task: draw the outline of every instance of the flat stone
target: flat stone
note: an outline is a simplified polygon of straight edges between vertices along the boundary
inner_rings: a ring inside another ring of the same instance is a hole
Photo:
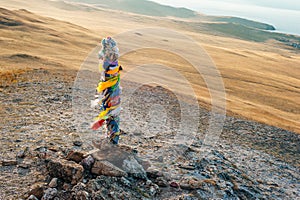
[[[60,178],[66,181],[66,182],[70,182],[72,184],[76,184],[81,179],[83,175],[83,171],[84,171],[82,166],[72,161],[62,160],[54,159],[56,160],[50,160],[47,166],[50,176]]]
[[[175,182],[171,182],[170,185],[171,187],[178,188],[180,187],[179,183]]]
[[[36,196],[32,195],[31,195],[26,199],[29,200],[38,200],[38,198]]]
[[[46,152],[48,148],[46,147],[39,147],[37,148],[33,151],[37,151],[42,153]]]
[[[75,161],[77,163],[81,162],[83,160],[84,154],[84,153],[76,151],[70,151],[67,156],[66,159],[68,160]]]
[[[30,188],[28,194],[29,195],[31,196],[32,195],[38,198],[38,199],[42,198],[44,189],[45,187],[45,183],[41,182],[40,182],[33,184]]]
[[[178,167],[182,169],[190,170],[194,170],[196,168],[194,166],[188,165],[179,165]]]
[[[202,189],[204,184],[209,184],[214,186],[216,185],[216,181],[212,180],[213,179],[208,179],[200,180],[196,178],[192,177],[190,177],[186,179],[181,181],[180,186],[183,189],[189,190]]]
[[[163,177],[164,176],[162,172],[157,169],[155,169],[149,168],[147,171],[147,176],[150,178],[154,178],[154,179],[159,177]]]
[[[17,165],[18,161],[17,163],[17,160],[2,160],[1,164],[2,162],[2,166],[10,166]]]
[[[29,163],[21,163],[17,166],[20,168],[27,169],[31,167],[31,164]]]
[[[192,190],[196,188],[194,188],[190,185],[185,183],[181,183],[183,184],[180,184],[181,189],[186,190]]]
[[[48,185],[49,187],[53,188],[57,187],[58,183],[57,185],[58,182],[58,179],[57,178],[53,178]]]
[[[132,155],[123,161],[123,165],[122,168],[129,174],[134,177],[142,179],[147,180],[147,176],[145,171],[142,165],[140,165],[136,159]]]
[[[78,147],[82,146],[82,142],[80,141],[74,141],[73,144],[74,146],[78,146]]]
[[[117,167],[111,163],[107,161],[95,161],[95,162],[91,170],[92,173],[98,175],[102,175],[114,177],[123,177],[127,176],[127,173],[121,169]]]
[[[167,187],[168,185],[168,181],[166,180],[162,177],[158,177],[155,181],[156,184],[161,187]]]
[[[49,147],[48,151],[49,150],[54,152],[58,152],[60,150],[58,148],[54,147]]]

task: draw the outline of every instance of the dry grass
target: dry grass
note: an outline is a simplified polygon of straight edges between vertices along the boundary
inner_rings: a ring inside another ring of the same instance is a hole
[[[156,26],[171,28],[188,35],[204,47],[213,60],[222,75],[226,90],[227,109],[228,113],[300,133],[300,79],[300,54],[271,40],[266,43],[258,43],[188,31],[178,23],[168,19],[141,16],[114,11],[105,11],[63,10],[44,1],[31,0],[26,2],[12,1],[0,3],[0,7],[15,8],[24,8],[39,14],[70,22],[76,25],[43,17],[37,17],[42,23],[32,22],[23,18],[27,28],[22,30],[12,29],[1,29],[0,43],[2,48],[0,66],[1,71],[9,71],[13,69],[22,69],[26,67],[64,67],[77,68],[91,49],[95,46],[97,41],[96,34],[100,38],[108,34],[113,35],[128,30],[138,28]],[[210,95],[202,78],[194,72],[192,67],[183,60],[167,52],[148,49],[128,54],[122,58],[123,65],[129,70],[137,63],[158,63],[173,67],[182,73],[192,84],[202,105],[209,107],[210,103]],[[24,11],[16,11],[31,18],[31,14]],[[19,54],[29,55],[26,59],[15,56]],[[38,31],[32,31],[29,25],[37,27]],[[75,26],[79,25],[88,29]],[[172,80],[174,85],[177,80]]]
[[[3,22],[5,22],[5,18],[9,20],[9,24],[1,25],[0,43],[2,48],[1,51],[0,70],[2,73],[8,71],[13,71],[17,69],[48,68],[60,68],[64,67],[73,69],[78,67],[89,51],[95,46],[94,43],[97,40],[94,34],[90,31],[81,27],[65,22],[60,21],[49,18],[36,15],[24,10],[10,11],[1,8],[0,13]]]

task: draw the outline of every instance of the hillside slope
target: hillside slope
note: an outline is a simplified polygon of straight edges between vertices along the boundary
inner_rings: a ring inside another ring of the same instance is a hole
[[[51,1],[43,0],[39,1],[33,0],[22,2],[12,0],[8,2],[0,4],[6,7],[16,9],[21,8],[25,8],[40,14],[80,25],[96,32],[102,37],[106,35],[113,35],[117,34],[138,28],[151,27],[164,27],[168,29],[178,31],[192,38],[204,48],[212,58],[222,75],[225,84],[227,103],[227,112],[231,114],[283,128],[293,131],[300,132],[299,119],[299,80],[298,76],[300,63],[299,55],[296,49],[291,48],[280,42],[273,40],[269,40],[265,34],[267,41],[257,42],[238,39],[234,36],[217,31],[207,28],[207,23],[157,17],[151,17],[110,10],[90,10],[80,9],[80,5],[76,5],[76,9],[70,10],[53,5]],[[129,70],[131,66],[137,63],[158,63],[173,67],[183,73],[186,78],[191,81],[201,104],[209,108],[211,100],[205,82],[193,70],[187,63],[170,54],[155,50],[142,51],[142,50],[121,58],[122,63]],[[66,62],[65,58],[55,51],[57,44],[53,43],[54,49],[49,47],[47,51],[54,52],[50,57],[55,60],[60,59],[60,62]],[[29,48],[18,41],[19,49],[31,52]],[[76,55],[72,60],[72,54],[69,61],[77,60],[77,64],[69,64],[78,67],[81,63]],[[66,51],[72,50],[61,45],[57,52],[61,50]],[[89,41],[89,37],[80,37],[78,41]],[[184,41],[176,41],[177,45],[184,46]],[[11,32],[10,37],[14,37],[15,32]],[[6,67],[10,62],[6,63],[7,59],[3,63]],[[284,35],[282,34],[284,40],[288,41]],[[133,35],[128,41],[129,41],[137,35]],[[12,48],[6,44],[8,50]],[[36,48],[31,50],[36,53]],[[63,33],[66,29],[60,29]],[[252,37],[258,37],[260,36],[250,35]],[[48,44],[40,46],[48,47]],[[250,30],[256,31],[259,29],[252,29]],[[91,49],[84,49],[87,52]],[[229,28],[228,31],[234,31]],[[73,41],[75,45],[77,41]]]
[[[120,10],[133,13],[146,15],[153,16],[160,16],[164,17],[169,16],[186,18],[195,17],[197,13],[193,11],[185,8],[176,8],[169,6],[159,4],[151,1],[145,0],[121,0],[123,1],[115,0],[68,0],[66,1],[84,3],[93,5],[100,8],[107,8],[115,10]]]
[[[276,30],[274,26],[264,23],[258,22],[251,20],[241,18],[237,17],[212,17],[212,19],[213,21],[222,22],[234,23],[239,24],[250,27],[265,30]]]
[[[293,47],[296,49],[300,49],[300,37],[295,35],[275,32],[276,28],[272,25],[252,20],[237,17],[223,16],[216,16],[204,15],[188,9],[162,5],[148,0],[124,0],[120,1],[116,0],[83,0],[51,1],[43,0],[43,2],[47,4],[63,10],[74,11],[81,11],[94,12],[106,10],[112,10],[111,14],[124,15],[118,12],[121,11],[129,14],[135,14],[153,17],[161,17],[157,20],[165,21],[168,17],[172,18],[176,17],[175,24],[181,26],[183,22],[185,27],[200,33],[211,34],[250,41],[259,42],[265,42],[271,39],[275,40],[287,46]]]
[[[0,68],[1,72],[19,69],[32,68],[49,67],[53,68],[57,67],[62,68],[78,68],[78,67],[91,49],[96,46],[97,40],[94,33],[84,28],[70,23],[57,20],[36,15],[23,9],[13,11],[2,8],[0,8],[0,29],[1,33],[0,42],[1,48],[0,59]]]

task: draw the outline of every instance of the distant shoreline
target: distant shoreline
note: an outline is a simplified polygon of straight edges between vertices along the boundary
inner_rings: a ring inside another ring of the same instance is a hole
[[[207,2],[204,4],[200,1],[196,4],[191,1],[190,2],[162,0],[150,0],[160,4],[167,5],[175,7],[183,7],[197,12],[201,14],[217,16],[236,17],[264,23],[272,25],[277,29],[271,32],[274,32],[295,35],[300,37],[300,27],[296,25],[300,20],[300,11],[292,10],[277,8],[266,7],[255,5],[246,5],[234,3],[225,2],[217,1],[211,2]]]
[[[234,15],[230,15],[214,14],[208,14],[203,12],[195,11],[199,13],[199,14],[203,14],[208,16],[225,17],[235,17],[249,20],[258,22],[263,23],[274,26],[275,28],[275,30],[265,30],[269,32],[270,32],[286,34],[298,36],[300,36],[300,31],[299,33],[297,32],[289,31],[285,30],[280,27],[279,27],[275,24],[258,19],[251,18],[242,16]]]

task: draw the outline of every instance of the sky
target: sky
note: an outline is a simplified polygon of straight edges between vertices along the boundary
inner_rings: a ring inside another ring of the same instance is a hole
[[[169,5],[177,7],[185,7],[199,12],[204,14],[215,15],[219,15],[234,16],[241,17],[271,24],[278,30],[276,31],[282,32],[300,35],[300,0],[151,0],[159,3]]]

